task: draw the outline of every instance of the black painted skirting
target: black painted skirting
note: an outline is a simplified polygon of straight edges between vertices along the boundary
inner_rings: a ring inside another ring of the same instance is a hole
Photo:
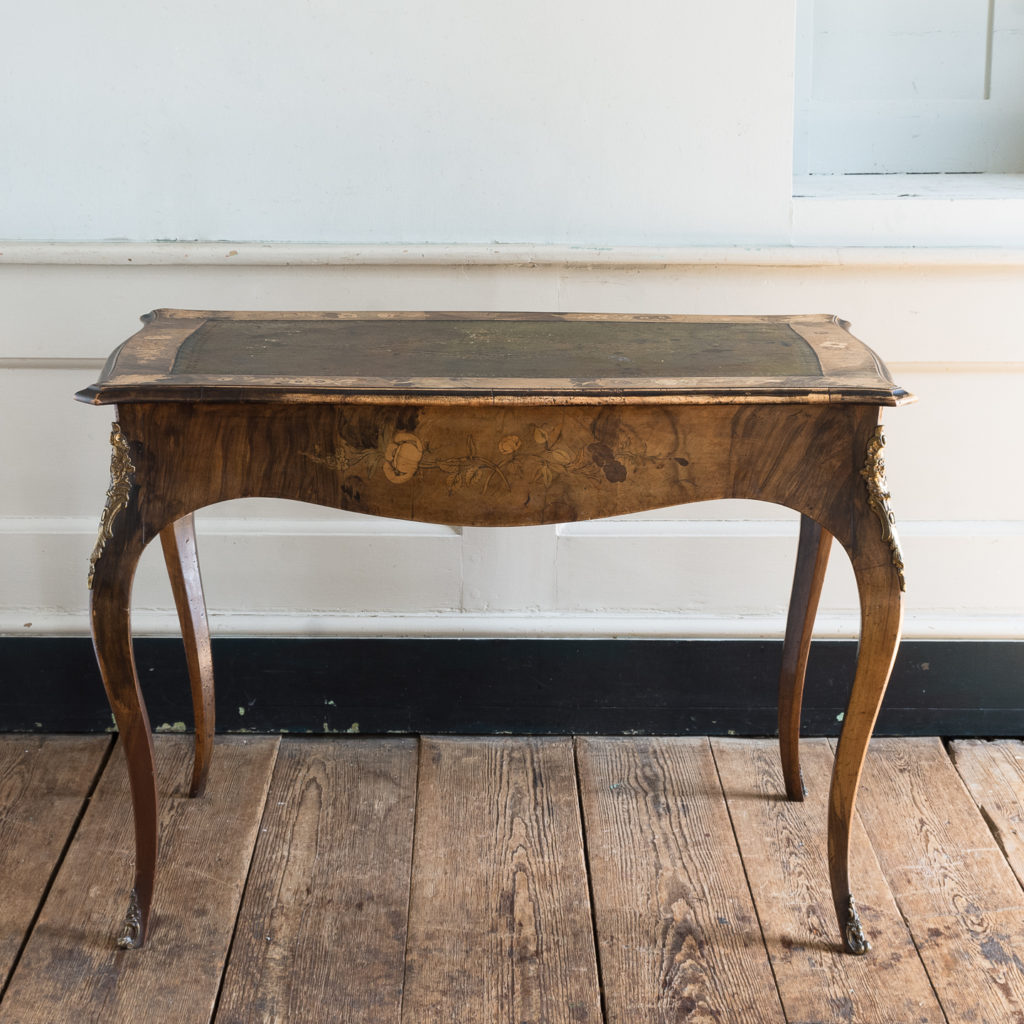
[[[780,641],[341,639],[215,638],[218,731],[325,733],[526,733],[771,735],[776,731],[776,686],[781,653]],[[1024,642],[978,641],[904,641],[876,731],[884,735],[1024,736]],[[103,732],[112,724],[88,638],[0,638],[0,731]],[[173,638],[145,638],[135,641],[139,672],[154,728],[191,729],[190,701],[181,641]],[[804,713],[805,735],[837,735],[852,676],[857,644],[851,641],[818,641],[811,653]]]

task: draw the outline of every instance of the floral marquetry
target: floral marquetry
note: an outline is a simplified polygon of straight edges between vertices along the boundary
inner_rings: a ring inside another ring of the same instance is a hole
[[[441,413],[429,406],[382,413],[376,438],[369,444],[367,410],[339,410],[335,439],[302,452],[302,457],[336,472],[345,485],[369,496],[387,485],[410,485],[421,492],[419,502],[431,507],[436,491],[453,498],[457,492],[472,492],[491,503],[549,509],[551,520],[589,518],[594,514],[582,499],[591,492],[607,492],[603,502],[615,501],[614,490],[628,481],[665,491],[665,503],[686,501],[692,491],[691,459],[676,416],[663,409],[504,409],[486,417],[448,409]]]

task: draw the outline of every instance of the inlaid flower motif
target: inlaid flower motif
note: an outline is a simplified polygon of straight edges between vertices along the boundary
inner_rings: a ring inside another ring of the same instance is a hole
[[[383,453],[382,470],[386,479],[395,484],[405,483],[413,477],[420,465],[424,450],[422,442],[415,434],[403,431],[397,431],[386,444]]]
[[[609,446],[603,443],[593,443],[588,446],[588,451],[594,464],[600,468],[609,482],[620,483],[626,479],[627,473],[626,466],[616,458],[615,454]]]
[[[401,484],[442,472],[449,494],[464,488],[477,488],[481,494],[495,493],[520,494],[520,488],[540,485],[547,492],[561,481],[587,482],[587,486],[623,483],[634,474],[649,470],[662,471],[689,466],[689,459],[675,451],[650,452],[643,431],[635,424],[627,429],[615,419],[585,424],[583,428],[565,417],[541,423],[523,422],[507,433],[478,436],[470,431],[462,440],[447,436],[433,437],[429,428],[397,430],[389,423],[379,433],[375,444],[352,445],[339,433],[331,452],[317,446],[303,455],[348,476],[357,475],[369,482],[379,471],[390,484]],[[567,421],[573,429],[565,430]]]

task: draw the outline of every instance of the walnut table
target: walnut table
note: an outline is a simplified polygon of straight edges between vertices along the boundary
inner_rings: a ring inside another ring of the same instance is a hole
[[[831,780],[828,839],[831,886],[843,944],[853,954],[868,950],[848,877],[850,828],[861,769],[899,641],[905,575],[884,477],[881,408],[913,400],[892,381],[882,362],[833,316],[711,317],[515,313],[277,313],[159,310],[110,357],[99,382],[76,396],[95,405],[116,404],[110,486],[89,574],[92,626],[97,658],[128,760],[136,839],[135,880],[120,946],[137,947],[145,940],[156,871],[158,819],[151,731],[133,663],[129,610],[134,569],[147,542],[160,536],[185,637],[195,714],[196,746],[191,793],[203,791],[213,740],[213,687],[209,637],[191,513],[219,501],[248,496],[281,497],[379,516],[465,526],[549,524],[623,514],[708,499],[741,498],[773,502],[800,512],[801,527],[780,684],[779,732],[787,795],[803,799],[798,744],[802,689],[813,621],[833,536],[851,559],[862,605],[859,657]]]

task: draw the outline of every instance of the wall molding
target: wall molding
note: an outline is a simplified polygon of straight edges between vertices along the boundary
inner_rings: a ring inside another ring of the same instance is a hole
[[[663,267],[714,266],[777,267],[1024,267],[1024,246],[853,246],[827,245],[727,246],[576,246],[545,244],[367,244],[204,241],[134,242],[41,242],[14,240],[0,243],[0,265],[163,266],[217,266],[296,267],[337,266],[468,266]]]

